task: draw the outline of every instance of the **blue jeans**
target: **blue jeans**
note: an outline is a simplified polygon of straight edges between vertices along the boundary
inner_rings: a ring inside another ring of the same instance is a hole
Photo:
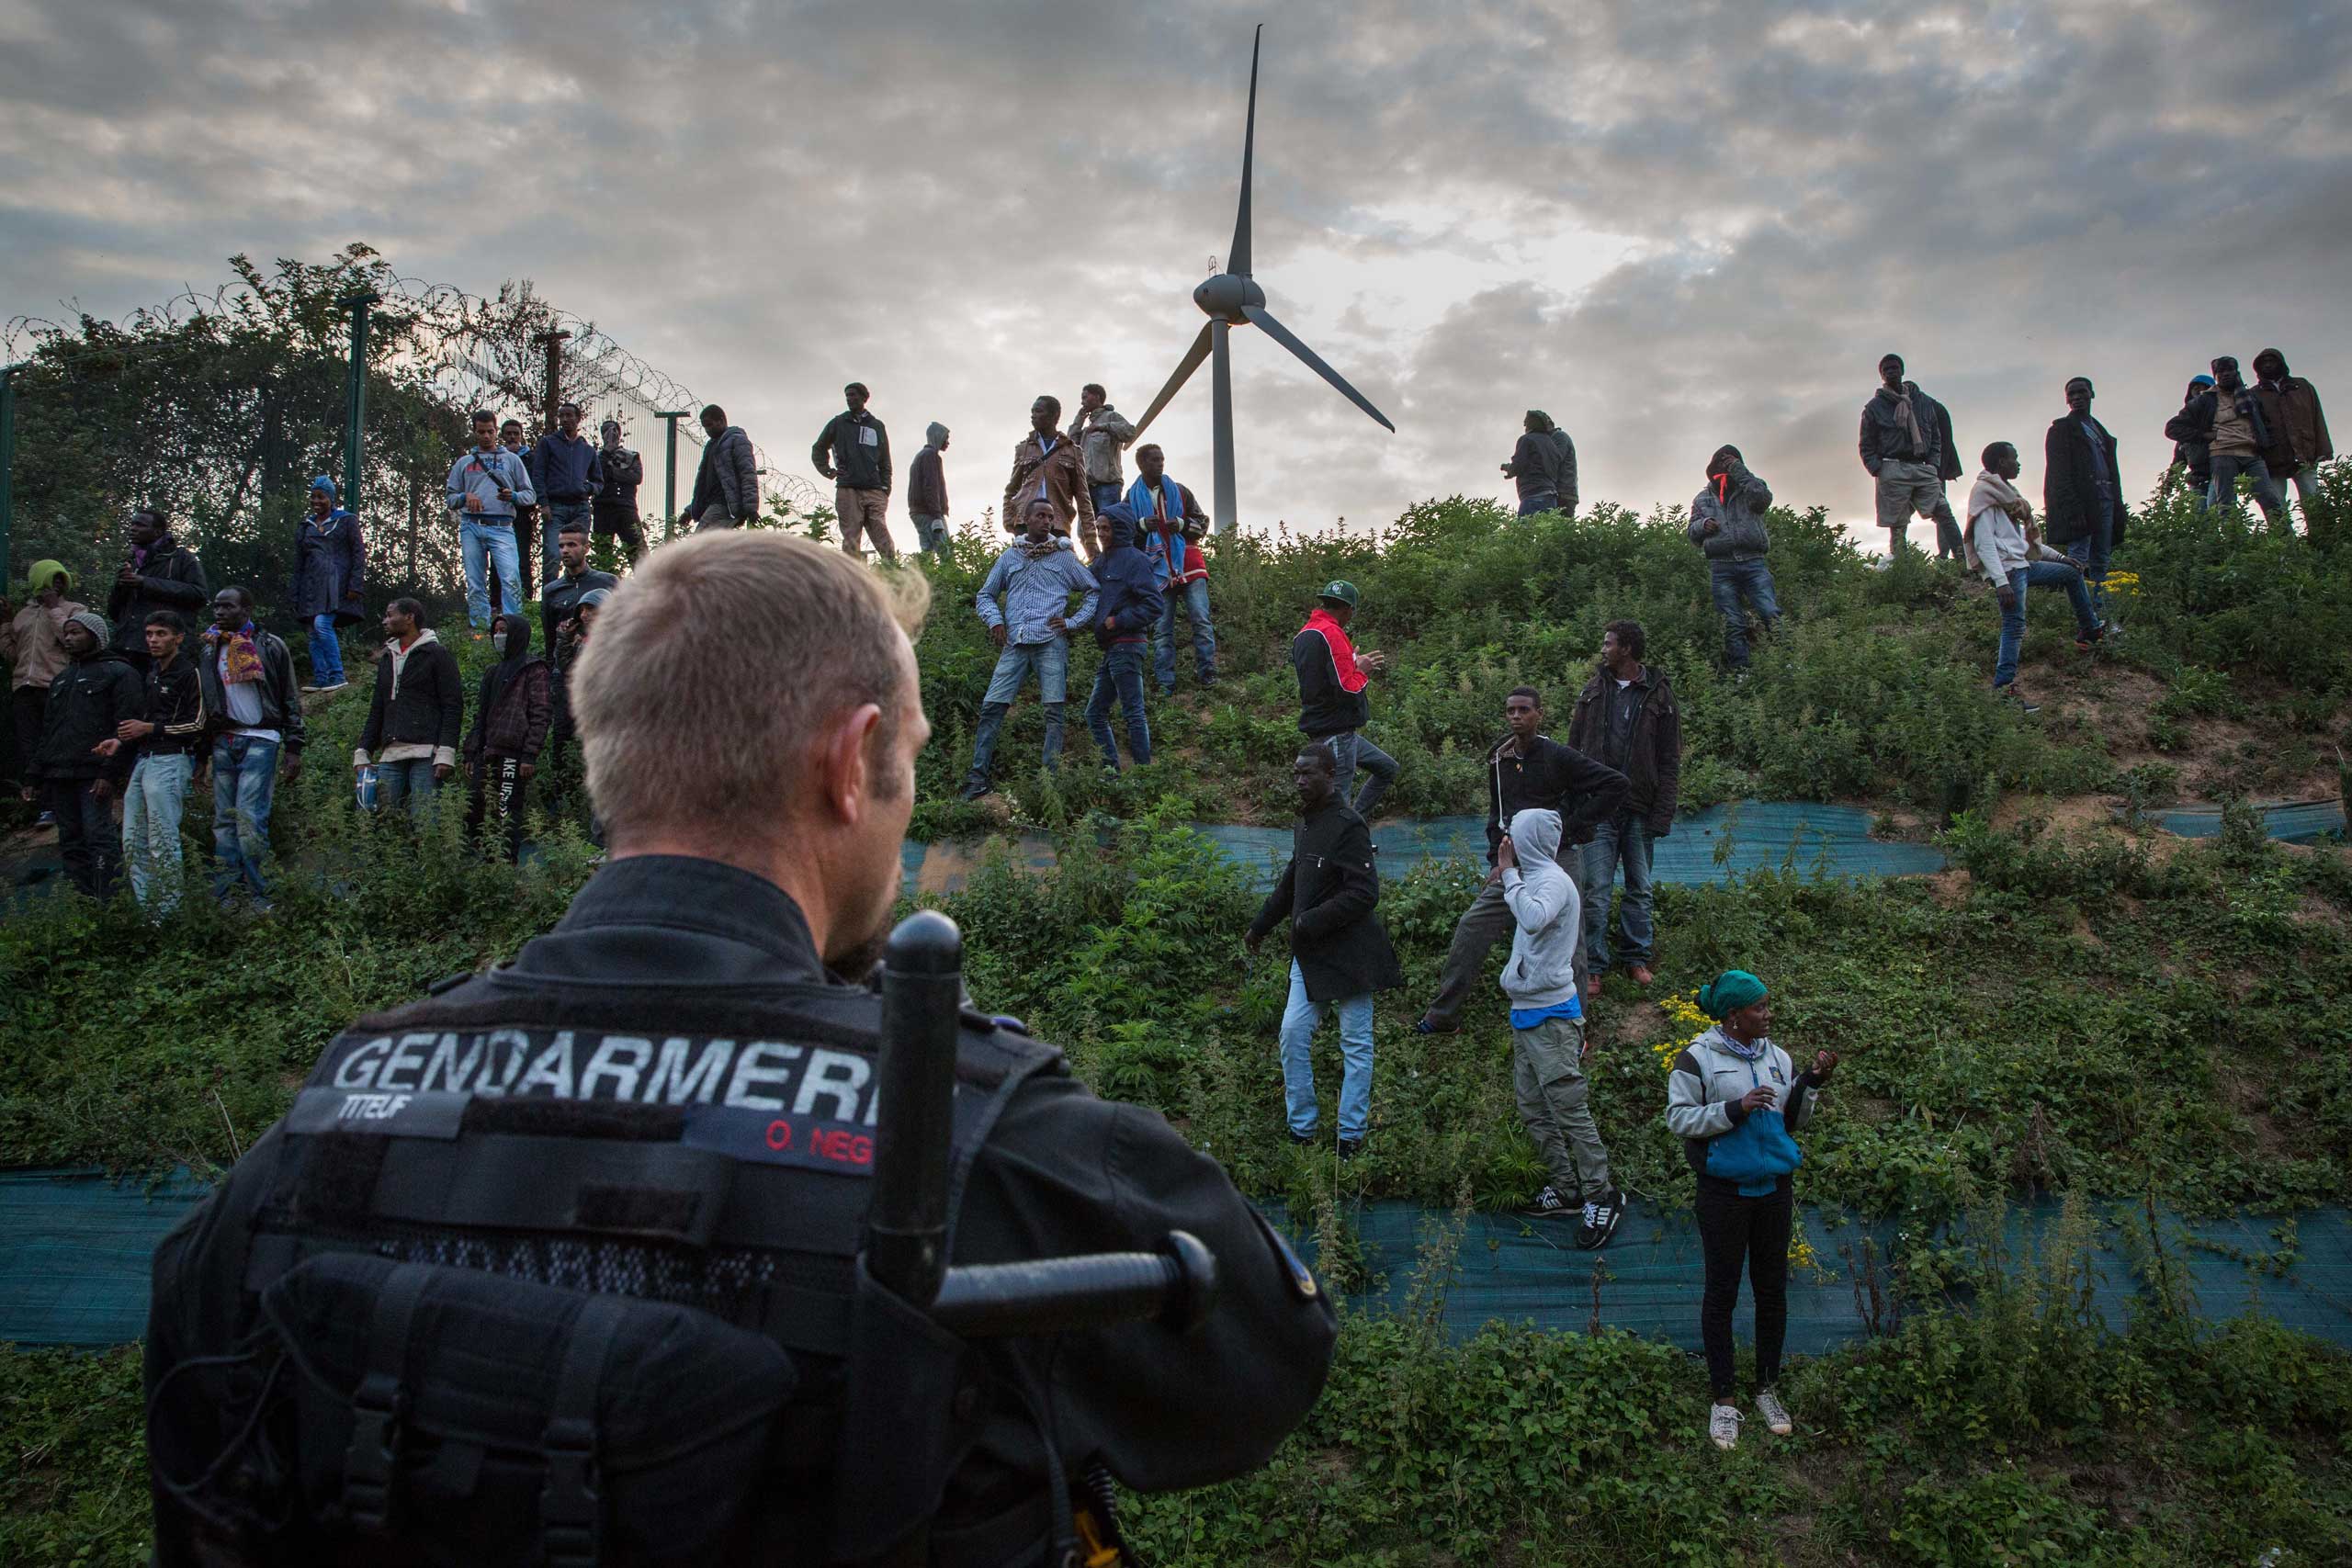
[[[926,554],[944,553],[949,547],[950,532],[947,518],[938,515],[914,515],[912,520],[920,550]]]
[[[179,752],[143,754],[134,765],[125,794],[122,829],[124,848],[133,895],[153,918],[161,919],[177,907],[183,884],[183,860],[180,833],[185,800],[194,764],[193,756]]]
[[[2271,473],[2263,457],[2218,453],[2211,457],[2211,487],[2209,498],[2211,505],[2224,507],[2236,505],[2236,480],[2242,473],[2252,480],[2254,499],[2274,531],[2285,527],[2284,496],[2278,481]]]
[[[1053,770],[1062,750],[1069,650],[1067,636],[1041,644],[1009,644],[1001,652],[983,702],[971,766],[972,776],[984,781],[990,773],[998,734],[1007,712],[1032,671],[1036,674],[1046,722],[1043,760],[1047,770]]]
[[[1517,515],[1521,517],[1560,510],[1557,494],[1543,493],[1521,498],[1518,503]]]
[[[1090,483],[1090,492],[1093,508],[1098,513],[1105,508],[1118,503],[1124,500],[1125,492],[1124,486],[1116,482],[1103,483]]]
[[[1625,890],[1616,908],[1622,929],[1622,946],[1617,957],[1628,964],[1647,964],[1653,951],[1652,835],[1644,818],[1623,812],[1597,829],[1594,840],[1585,849],[1584,932],[1591,975],[1605,974],[1612,963],[1608,938],[1611,902],[1617,873],[1623,869]]]
[[[584,501],[574,502],[548,502],[543,510],[541,534],[542,574],[540,580],[542,583],[554,581],[561,572],[559,552],[559,536],[564,525],[576,521],[584,528],[593,529],[592,502]]]
[[[459,533],[469,622],[475,629],[487,629],[491,617],[487,582],[488,571],[494,570],[500,585],[503,610],[518,613],[525,601],[520,588],[519,554],[511,515],[482,518],[461,516]]]
[[[1776,604],[1774,582],[1769,568],[1761,558],[1751,560],[1717,560],[1710,562],[1711,591],[1714,605],[1724,619],[1726,660],[1735,670],[1747,667],[1749,658],[1747,615],[1742,601],[1753,607],[1768,634],[1773,629],[1781,614]]]
[[[1144,705],[1143,660],[1145,649],[1141,642],[1117,643],[1104,650],[1085,713],[1089,728],[1107,766],[1117,769],[1118,756],[1109,716],[1114,698],[1124,716],[1131,761],[1141,766],[1151,761],[1150,737]]]
[[[268,853],[268,829],[281,743],[230,734],[213,742],[212,761],[214,800],[215,894],[223,899],[243,885],[257,898],[266,897],[268,890],[262,869]]]
[[[345,680],[335,618],[331,612],[313,616],[309,636],[309,648],[313,682],[322,687],[342,684]]]
[[[2094,508],[2091,529],[2067,544],[2064,552],[2082,568],[2095,619],[2104,617],[2104,582],[2109,570],[2115,536],[2115,502],[2112,497],[2100,496],[2100,503]]]
[[[413,821],[429,818],[440,784],[435,774],[435,761],[430,757],[376,764],[379,813],[404,807]]]
[[[1279,1036],[1288,1126],[1302,1136],[1314,1134],[1320,1123],[1310,1056],[1311,1039],[1327,1006],[1337,1006],[1344,1070],[1339,1105],[1339,1136],[1343,1140],[1362,1139],[1367,1130],[1374,1061],[1374,995],[1368,992],[1339,999],[1336,1004],[1310,1002],[1301,968],[1295,958],[1290,967],[1290,988]]]
[[[1175,683],[1174,632],[1176,616],[1181,604],[1191,627],[1198,677],[1204,683],[1215,680],[1216,645],[1211,618],[1206,579],[1199,579],[1180,587],[1172,584],[1163,592],[1164,607],[1151,637],[1156,678],[1163,693],[1173,693]]]
[[[2078,629],[2086,637],[2099,626],[2083,574],[2053,561],[2037,560],[2007,573],[2015,603],[2002,610],[2002,625],[1994,685],[1997,688],[2008,686],[2016,678],[2020,646],[2026,629],[2029,586],[2061,587],[2067,592],[2076,616]]]
[[[1349,802],[1356,814],[1369,820],[1373,807],[1398,773],[1398,763],[1358,731],[1347,731],[1327,738],[1336,755],[1335,787],[1339,798]],[[1361,793],[1351,798],[1351,790],[1359,767],[1369,776]]]

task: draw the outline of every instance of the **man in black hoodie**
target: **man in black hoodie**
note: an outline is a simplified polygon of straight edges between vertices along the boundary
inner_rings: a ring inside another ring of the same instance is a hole
[[[1165,604],[1149,558],[1135,547],[1136,517],[1123,501],[1098,511],[1096,523],[1104,534],[1101,552],[1092,570],[1100,589],[1094,634],[1102,657],[1085,716],[1107,771],[1119,772],[1118,753],[1109,715],[1114,697],[1124,715],[1131,759],[1139,766],[1151,761],[1151,745],[1144,702],[1143,665],[1150,633],[1159,621]]]
[[[119,651],[107,646],[107,624],[93,612],[82,611],[70,617],[60,631],[60,643],[71,662],[54,677],[50,689],[41,738],[28,771],[40,783],[46,808],[55,815],[61,856],[74,886],[100,901],[111,897],[121,869],[120,840],[112,817],[112,802],[134,759],[131,750],[121,745],[118,734],[123,721],[144,718],[141,671]]]
[[[405,806],[413,819],[427,816],[439,784],[455,771],[463,717],[462,677],[455,658],[425,625],[425,608],[415,599],[393,600],[382,618],[388,638],[379,658],[371,707],[354,755],[354,770],[376,767],[379,811]]]
[[[478,693],[474,721],[462,748],[469,776],[467,838],[478,841],[488,812],[495,808],[510,862],[518,862],[523,840],[526,792],[548,730],[551,706],[549,668],[533,650],[528,619],[521,615],[503,615],[495,625],[492,640],[500,660],[484,671]]]
[[[204,568],[196,554],[180,545],[170,533],[167,516],[161,507],[148,505],[131,513],[129,527],[132,548],[109,592],[106,614],[113,621],[112,650],[125,659],[143,675],[149,660],[144,634],[147,616],[159,610],[175,611],[193,621],[201,618],[210,595]]]
[[[619,580],[613,574],[586,566],[590,537],[586,526],[573,523],[559,535],[559,557],[562,574],[547,583],[541,601],[542,643],[551,680],[552,724],[548,761],[551,774],[546,792],[552,809],[563,784],[562,763],[573,733],[566,694],[566,677],[575,656],[572,651],[581,600],[592,591],[615,589]]]
[[[1508,694],[1504,713],[1508,733],[1491,749],[1487,761],[1489,807],[1486,828],[1490,870],[1472,903],[1458,920],[1441,975],[1441,992],[1414,1028],[1419,1033],[1452,1033],[1460,1029],[1459,1015],[1493,946],[1514,933],[1514,918],[1506,900],[1497,859],[1506,823],[1521,809],[1548,809],[1559,813],[1563,823],[1561,865],[1581,887],[1582,854],[1567,848],[1590,843],[1598,825],[1615,817],[1629,787],[1623,773],[1541,733],[1544,721],[1541,694],[1532,686],[1520,686]],[[1575,974],[1580,987],[1585,978],[1586,957],[1579,942]]]

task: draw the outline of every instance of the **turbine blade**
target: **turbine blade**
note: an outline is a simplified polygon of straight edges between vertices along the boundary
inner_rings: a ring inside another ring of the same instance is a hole
[[[1204,361],[1211,348],[1212,323],[1204,323],[1184,357],[1134,427],[1138,436]]]
[[[1243,310],[1247,318],[1284,346],[1374,420],[1393,433],[1396,428],[1391,421],[1318,355],[1261,306],[1248,306]]]
[[[1261,23],[1253,38],[1252,63],[1245,133],[1245,152],[1235,235],[1226,261],[1226,272],[1244,276],[1249,275],[1251,262],[1251,244],[1250,226],[1255,100],[1258,76],[1259,43],[1262,34]]]

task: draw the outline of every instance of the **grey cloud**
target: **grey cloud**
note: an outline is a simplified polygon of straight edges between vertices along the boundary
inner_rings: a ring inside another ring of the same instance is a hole
[[[1392,438],[1255,333],[1236,339],[1247,518],[1383,520],[1426,493],[1496,494],[1521,410],[1546,407],[1577,435],[1588,499],[1682,502],[1715,444],[1736,440],[1785,498],[1861,517],[1869,494],[1849,443],[1877,353],[1893,344],[1952,410],[1967,454],[1999,434],[2034,454],[2066,374],[2092,373],[2135,491],[2169,455],[2156,434],[2190,369],[2275,341],[2324,389],[2343,385],[2352,340],[2329,309],[2352,202],[2352,17],[2315,6],[2080,0],[2059,12],[1971,3],[1407,4],[1306,0],[1273,17],[1260,121],[1257,267],[1279,315],[1400,423]],[[0,249],[0,313],[55,314],[63,297],[111,313],[225,275],[226,254],[322,255],[362,237],[411,274],[485,291],[520,276],[747,423],[775,457],[797,456],[854,374],[907,444],[932,417],[956,429],[951,489],[970,513],[995,494],[1031,394],[1100,378],[1137,415],[1199,324],[1186,295],[1230,233],[1251,19],[1237,3],[1149,8],[997,0],[901,13],[868,6],[512,4],[461,18],[420,0],[125,4],[21,0],[0,69],[0,152],[14,172]],[[1590,284],[1497,279],[1494,218],[1531,243],[1584,233],[1630,249],[1629,260]],[[1190,482],[1206,480],[1204,373],[1154,428]],[[1396,296],[1427,301],[1408,330],[1388,309]]]

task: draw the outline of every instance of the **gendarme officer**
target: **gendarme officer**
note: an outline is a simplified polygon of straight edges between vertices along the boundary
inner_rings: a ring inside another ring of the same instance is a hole
[[[879,999],[833,976],[868,970],[896,897],[917,756],[928,735],[910,643],[927,590],[791,536],[710,533],[661,549],[613,595],[573,679],[588,784],[611,854],[558,926],[503,965],[346,1030],[326,1051],[291,1110],[158,1251],[146,1356],[158,1562],[833,1562],[899,1557],[926,1529],[932,1563],[1032,1563],[1069,1556],[1069,1488],[1096,1466],[1138,1491],[1192,1487],[1250,1471],[1304,1416],[1325,1381],[1336,1329],[1329,1302],[1220,1169],[1150,1111],[1099,1100],[1018,1028],[967,1012],[957,1050],[948,1249],[956,1265],[1157,1248],[1170,1231],[1192,1232],[1218,1259],[1220,1297],[1189,1334],[1158,1322],[967,1344],[876,1295],[857,1259],[871,1172]],[[871,1410],[877,1385],[905,1420],[876,1441],[841,1416],[845,1398]]]

